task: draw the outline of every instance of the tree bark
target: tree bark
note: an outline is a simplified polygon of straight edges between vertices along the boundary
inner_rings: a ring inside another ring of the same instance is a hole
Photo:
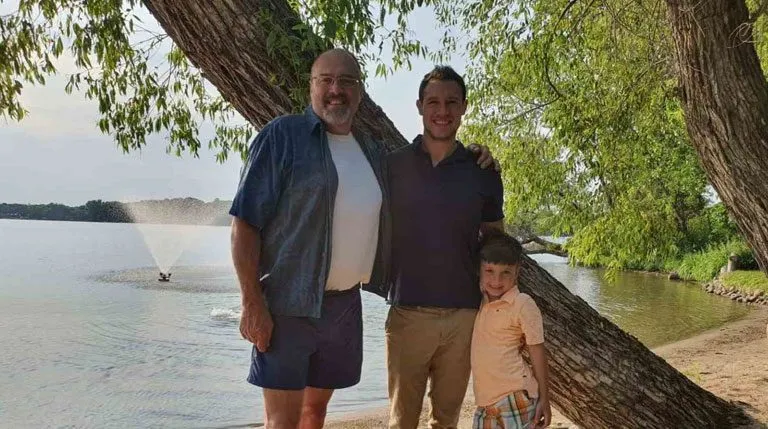
[[[748,10],[743,0],[667,0],[668,14],[675,42],[682,101],[689,135],[709,179],[749,244],[762,271],[768,274],[768,87],[754,46]]]
[[[521,288],[533,297],[542,310],[550,359],[552,400],[568,418],[587,428],[728,428],[744,417],[740,409],[700,388],[645,347],[635,338],[625,333],[568,290],[527,256],[521,274]],[[233,105],[258,129],[275,116],[294,111],[301,107],[295,90],[307,91],[306,73],[320,48],[302,50],[301,41],[311,35],[297,33],[294,27],[300,20],[283,0],[144,0],[145,4],[167,32],[191,60]],[[366,96],[359,112],[356,126],[382,138],[392,147],[402,146],[406,141],[378,106]],[[279,31],[292,37],[293,44],[271,53],[266,48],[270,32],[277,31],[269,26],[277,26]]]

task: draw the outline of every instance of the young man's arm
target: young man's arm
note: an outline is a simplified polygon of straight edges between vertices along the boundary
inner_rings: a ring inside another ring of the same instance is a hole
[[[259,266],[261,247],[261,240],[259,230],[242,219],[234,217],[232,222],[231,241],[231,249],[234,266],[237,274],[241,289],[242,309],[240,328],[241,335],[247,340],[254,344],[260,352],[265,352],[269,346],[273,327],[273,323],[262,294],[261,284],[259,280]]]
[[[531,360],[534,376],[538,383],[539,395],[539,401],[537,405],[534,419],[535,429],[546,428],[551,423],[551,408],[549,399],[548,382],[548,368],[546,348],[543,343],[527,346]]]

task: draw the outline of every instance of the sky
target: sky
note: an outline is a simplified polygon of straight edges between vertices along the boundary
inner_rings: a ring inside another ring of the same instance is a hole
[[[29,115],[21,122],[0,121],[0,203],[42,204],[51,202],[79,206],[94,199],[126,201],[183,197],[194,197],[207,201],[232,198],[236,189],[241,162],[236,154],[223,164],[216,163],[213,152],[201,147],[198,159],[187,154],[180,158],[165,153],[166,143],[164,136],[154,136],[142,150],[124,154],[109,135],[102,134],[97,127],[98,105],[79,93],[65,94],[64,87],[66,81],[64,76],[50,79],[45,86],[25,86],[21,100]],[[415,103],[421,78],[434,64],[418,59],[412,62],[412,69],[399,71],[385,79],[374,77],[373,66],[368,71],[367,92],[378,103],[408,139],[421,131],[421,118],[418,114]],[[416,36],[428,45],[435,46],[444,29],[438,28],[432,11],[420,9],[411,20],[419,23]],[[73,60],[63,57],[57,65],[61,73],[74,72]],[[461,58],[455,57],[450,64],[462,74],[466,65]]]

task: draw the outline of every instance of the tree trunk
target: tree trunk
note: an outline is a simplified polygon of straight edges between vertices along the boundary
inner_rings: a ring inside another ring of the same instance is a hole
[[[667,0],[669,18],[675,39],[681,94],[688,132],[708,177],[752,249],[762,271],[768,274],[768,87],[754,45],[747,7],[743,0]]]
[[[308,104],[309,73],[311,65],[317,54],[329,47],[307,29],[295,28],[303,23],[285,0],[252,0],[244,1],[222,0],[169,1],[145,0],[145,5],[177,45],[186,53],[187,57],[235,108],[247,120],[258,130],[277,116],[300,111]],[[381,109],[365,94],[357,119],[356,128],[375,136],[386,142],[391,149],[408,143]]]
[[[532,295],[542,310],[550,355],[552,400],[566,416],[586,428],[727,428],[743,416],[740,409],[700,388],[645,347],[636,339],[625,333],[574,295],[530,259],[526,257],[521,279],[522,289]],[[283,0],[144,0],[145,4],[167,32],[191,60],[233,105],[258,129],[275,116],[297,110],[301,105],[297,90],[307,94],[307,75],[312,60],[321,46],[302,50],[301,41],[313,36],[295,29],[299,19]],[[385,139],[391,147],[402,146],[406,141],[378,106],[365,96],[356,126]],[[289,44],[271,53],[266,49],[270,33],[277,31],[284,35]]]

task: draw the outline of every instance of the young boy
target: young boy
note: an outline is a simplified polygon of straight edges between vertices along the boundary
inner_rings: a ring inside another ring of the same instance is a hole
[[[548,372],[541,314],[532,298],[518,290],[518,279],[523,250],[518,241],[505,233],[492,233],[484,237],[480,252],[480,286],[484,297],[475,322],[471,347],[471,362],[474,392],[477,408],[473,421],[473,429],[536,429],[548,427],[551,419],[548,386]],[[521,356],[522,347],[527,347],[533,367],[533,373]]]

